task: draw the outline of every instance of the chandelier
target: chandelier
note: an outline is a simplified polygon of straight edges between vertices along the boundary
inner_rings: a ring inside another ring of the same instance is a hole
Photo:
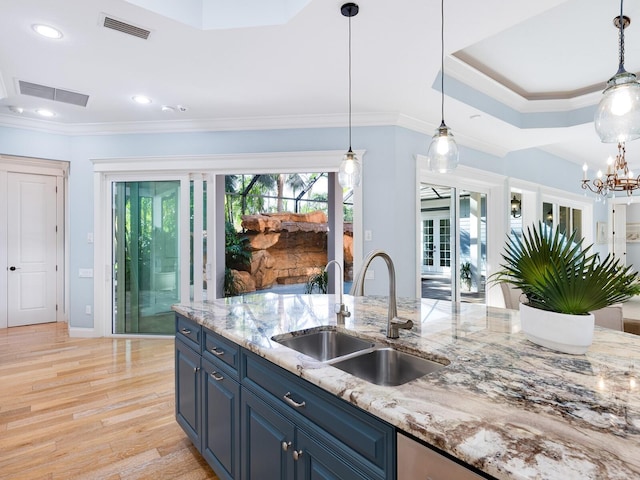
[[[640,188],[640,176],[636,177],[629,169],[625,156],[626,151],[624,142],[618,142],[618,153],[614,160],[610,156],[607,163],[607,171],[605,175],[600,169],[595,179],[592,181],[587,178],[587,173],[588,167],[586,163],[583,166],[583,171],[582,188],[604,196],[618,192],[625,192],[629,195],[633,194],[633,190]]]

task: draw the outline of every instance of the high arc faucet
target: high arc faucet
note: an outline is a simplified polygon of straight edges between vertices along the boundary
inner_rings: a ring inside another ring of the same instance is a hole
[[[363,261],[363,265],[354,281],[349,295],[358,296],[364,296],[364,282],[366,274],[370,264],[374,258],[379,257],[383,259],[387,265],[389,276],[389,288],[387,337],[392,339],[399,338],[399,329],[410,329],[414,326],[412,320],[399,318],[397,313],[396,286],[395,270],[393,262],[389,255],[382,250],[374,250],[368,254]]]
[[[340,278],[339,285],[339,293],[338,302],[334,306],[334,310],[336,314],[337,322],[339,326],[345,326],[345,318],[350,317],[351,313],[346,306],[343,301],[343,274],[341,265],[338,261],[334,259],[329,261],[324,268],[324,272],[327,272],[330,265],[335,264],[339,271]]]

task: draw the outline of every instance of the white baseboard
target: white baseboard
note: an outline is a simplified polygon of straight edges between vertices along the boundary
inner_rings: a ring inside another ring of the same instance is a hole
[[[94,328],[82,327],[72,327],[70,326],[68,330],[70,337],[79,338],[94,338],[101,337],[98,332]]]

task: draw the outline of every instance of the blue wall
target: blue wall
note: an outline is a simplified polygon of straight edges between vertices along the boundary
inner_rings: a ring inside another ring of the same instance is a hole
[[[348,140],[345,128],[299,129],[267,131],[97,135],[89,136],[67,136],[0,127],[0,153],[5,154],[70,161],[69,191],[70,293],[69,320],[72,327],[93,327],[93,318],[85,314],[85,305],[93,305],[93,280],[77,277],[78,268],[93,268],[93,245],[87,242],[87,232],[93,232],[93,174],[92,159],[118,157],[189,155],[325,150],[346,150]],[[431,137],[402,128],[389,127],[361,127],[353,129],[353,150],[365,149],[363,180],[363,229],[372,231],[372,241],[364,242],[363,253],[378,248],[388,251],[396,264],[398,295],[414,297],[416,269],[415,175],[415,155],[425,155]],[[503,159],[461,146],[460,160],[461,164],[519,178],[575,193],[580,192],[577,180],[582,174],[580,166],[537,150],[514,152]],[[377,279],[367,284],[367,293],[386,294],[387,285],[385,268],[381,265],[374,265]],[[606,211],[599,218],[606,219]]]

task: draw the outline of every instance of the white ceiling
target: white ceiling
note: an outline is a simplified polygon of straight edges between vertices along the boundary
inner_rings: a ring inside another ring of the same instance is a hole
[[[172,131],[347,125],[348,20],[340,14],[341,0],[236,0],[232,2],[220,0],[0,0],[0,98],[0,123],[65,133]],[[446,120],[461,144],[499,155],[526,148],[541,148],[575,162],[603,163],[616,146],[601,144],[593,129],[592,112],[607,79],[617,71],[617,32],[612,23],[620,8],[618,0],[484,0],[446,0],[445,5],[445,64]],[[360,0],[360,13],[352,19],[353,125],[396,124],[431,133],[440,122],[440,2],[433,0]],[[90,95],[86,108],[19,94],[18,79]],[[625,32],[627,71],[640,72],[640,0],[626,1],[624,13],[633,20]],[[104,14],[151,31],[148,41],[101,27],[100,19]],[[36,35],[30,27],[35,23],[51,24],[65,33],[61,40],[48,40]],[[44,106],[57,112],[54,120],[40,120],[33,111]],[[153,99],[152,105],[138,106],[130,97],[144,93]],[[638,157],[639,143],[627,145],[628,160]],[[185,106],[186,112],[161,112],[161,105]],[[11,112],[9,106],[24,107],[22,115]],[[354,134],[353,147],[358,149],[358,138]],[[159,13],[143,8],[152,4]]]

